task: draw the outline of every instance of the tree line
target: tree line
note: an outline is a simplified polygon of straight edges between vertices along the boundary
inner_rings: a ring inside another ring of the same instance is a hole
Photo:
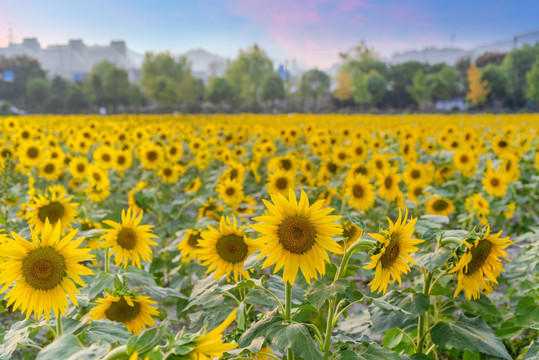
[[[107,61],[96,64],[84,79],[73,82],[57,76],[49,80],[37,61],[28,57],[0,58],[0,69],[13,69],[14,82],[0,81],[0,99],[32,112],[64,113],[93,112],[104,107],[110,112],[128,111],[245,112],[296,112],[371,111],[432,110],[435,101],[463,98],[472,106],[517,109],[534,103],[539,105],[539,44],[528,46],[506,53],[486,53],[476,59],[462,58],[453,67],[442,63],[433,65],[412,61],[396,65],[390,65],[381,60],[374,50],[362,42],[357,46],[340,56],[341,62],[333,79],[324,71],[312,69],[301,74],[277,73],[273,62],[257,44],[239,52],[237,58],[228,62],[224,76],[211,76],[207,84],[195,77],[186,58],[174,56],[169,53],[146,53],[139,81],[130,81],[126,71]]]

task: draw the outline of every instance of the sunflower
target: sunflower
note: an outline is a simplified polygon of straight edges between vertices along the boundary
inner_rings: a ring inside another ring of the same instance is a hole
[[[240,215],[250,215],[254,214],[256,207],[256,203],[254,198],[250,196],[246,196],[245,198],[241,200],[240,204],[236,207],[236,213]]]
[[[196,193],[199,189],[201,185],[201,181],[199,177],[196,177],[185,186],[184,192],[187,193]]]
[[[202,205],[199,209],[199,213],[197,219],[198,220],[202,219],[202,218],[206,217],[215,221],[219,221],[220,217],[220,213],[224,210],[223,206],[219,204],[217,200],[212,197],[210,197],[207,202]]]
[[[401,274],[407,274],[410,269],[408,263],[415,263],[414,259],[409,254],[418,251],[416,245],[425,241],[419,239],[411,238],[414,232],[417,218],[413,218],[406,224],[408,213],[407,209],[403,219],[401,210],[399,208],[399,217],[394,224],[388,217],[389,229],[384,231],[380,234],[368,234],[379,242],[373,256],[370,257],[371,263],[363,267],[366,269],[376,269],[374,279],[367,285],[371,285],[371,292],[376,291],[386,293],[388,284],[392,283],[397,280],[401,286]]]
[[[161,165],[157,175],[161,176],[162,181],[168,183],[172,184],[176,182],[179,178],[181,176],[185,173],[185,168],[182,166],[178,164],[164,163],[166,164]]]
[[[432,181],[433,171],[431,166],[429,165],[413,162],[415,163],[409,163],[403,173],[403,179],[406,185],[411,186],[418,184],[428,184]]]
[[[96,302],[99,304],[92,308],[88,315],[94,320],[107,319],[111,321],[123,323],[127,330],[136,335],[140,333],[142,329],[146,329],[147,326],[154,326],[155,322],[152,316],[156,316],[159,312],[155,306],[157,302],[150,300],[150,296],[142,296],[131,294],[118,294],[115,296],[105,293],[106,297],[97,299]]]
[[[444,183],[452,177],[456,170],[452,165],[446,164],[447,165],[443,165],[437,169],[436,168],[435,175],[435,182],[438,184],[442,184]]]
[[[505,211],[503,211],[504,218],[508,220],[512,218],[513,215],[516,208],[516,203],[514,202],[512,202],[508,204]]]
[[[457,169],[461,170],[464,176],[469,177],[473,176],[477,168],[478,159],[476,155],[469,149],[464,149],[460,150],[457,150],[453,156],[453,160],[454,164]]]
[[[346,242],[342,241],[343,251],[345,250],[345,246],[349,247],[357,241],[363,233],[363,229],[362,229],[353,223],[348,221],[343,221],[343,232],[342,236],[345,238]]]
[[[83,156],[78,156],[72,158],[68,166],[69,171],[74,179],[80,180],[86,177],[89,165],[87,158]]]
[[[133,158],[132,157],[132,152],[127,150],[118,150],[114,152],[112,164],[112,168],[119,172],[123,172],[131,167]]]
[[[142,199],[146,199],[146,197],[143,197],[139,195],[137,195],[141,190],[145,189],[148,185],[147,183],[143,181],[139,181],[136,186],[135,188],[131,189],[128,193],[128,205],[129,207],[133,208],[134,212],[137,213],[141,211],[148,211],[149,209],[149,204],[145,204],[139,203]]]
[[[454,212],[455,208],[451,200],[440,196],[435,196],[428,201],[426,205],[426,211],[428,214],[443,215],[447,216]]]
[[[488,289],[492,286],[490,283],[497,284],[497,279],[499,275],[503,270],[503,266],[500,257],[510,261],[504,249],[513,244],[508,237],[504,238],[500,238],[502,231],[494,235],[490,235],[490,229],[488,226],[485,235],[480,238],[470,242],[462,240],[467,248],[457,264],[449,273],[458,272],[458,284],[454,296],[456,297],[461,290],[465,291],[467,299],[478,299],[482,289]]]
[[[179,243],[177,247],[180,252],[183,256],[181,260],[184,264],[192,260],[196,260],[198,257],[197,252],[200,247],[197,242],[202,239],[201,235],[201,231],[197,229],[193,230],[188,230],[186,231],[184,239]]]
[[[348,197],[348,204],[352,207],[359,210],[368,210],[374,204],[375,192],[373,187],[365,176],[361,175],[356,175],[354,176],[348,176],[345,181],[345,186],[343,195]]]
[[[101,229],[102,227],[99,223],[91,221],[87,218],[83,219],[85,220],[79,219],[78,220],[80,224],[80,230],[83,231],[95,230],[96,229]],[[99,243],[99,239],[92,237],[88,238],[87,236],[86,241],[87,247],[88,247],[94,251],[99,249],[100,248]]]
[[[281,193],[270,195],[273,203],[263,200],[269,211],[268,215],[256,217],[253,219],[260,222],[251,226],[262,235],[258,240],[265,245],[258,258],[267,257],[261,268],[265,268],[275,264],[274,274],[283,267],[283,280],[293,284],[300,268],[308,284],[313,279],[325,273],[325,262],[329,262],[327,251],[342,253],[342,248],[330,237],[342,234],[342,227],[334,221],[341,217],[329,214],[334,210],[330,208],[322,208],[325,200],[319,200],[309,207],[309,200],[302,189],[299,204],[294,192],[290,188],[288,201]]]
[[[223,216],[220,221],[219,231],[208,224],[208,230],[201,233],[202,238],[198,242],[199,247],[198,252],[198,257],[204,267],[208,265],[207,274],[215,270],[214,280],[220,278],[225,275],[229,281],[229,276],[232,272],[235,281],[238,281],[240,273],[245,278],[250,278],[248,271],[242,271],[244,263],[248,256],[261,248],[257,243],[257,239],[249,239],[244,232],[244,227],[238,228],[237,219],[233,216],[231,221]]]
[[[216,189],[216,191],[227,206],[235,207],[244,197],[243,186],[241,182],[228,179],[223,179],[219,184]]]
[[[52,193],[48,198],[40,194],[39,196],[31,198],[31,209],[27,209],[25,217],[37,233],[40,233],[43,229],[47,221],[53,226],[61,221],[62,227],[62,234],[64,234],[66,230],[71,229],[71,225],[78,214],[77,208],[78,204],[70,202],[73,196],[67,196],[59,195],[56,193]]]
[[[43,156],[43,151],[41,146],[38,142],[34,141],[25,141],[20,145],[18,153],[18,159],[24,166],[31,167],[39,164]]]
[[[487,169],[482,180],[481,180],[486,192],[491,195],[498,197],[502,197],[506,194],[507,188],[507,183],[505,174],[501,170],[495,171],[489,162],[487,166]]]
[[[378,195],[383,199],[390,201],[397,200],[402,194],[399,188],[399,183],[401,179],[401,175],[397,174],[397,170],[389,167],[383,171],[378,179],[377,183],[378,187]]]
[[[40,176],[48,180],[57,180],[61,176],[62,172],[62,166],[61,168],[62,163],[57,160],[49,159],[48,160],[41,162],[38,167]]]
[[[89,253],[90,249],[77,249],[84,238],[74,239],[78,230],[72,231],[64,237],[61,237],[62,225],[60,221],[52,226],[47,219],[40,234],[31,228],[31,242],[12,232],[13,240],[9,239],[0,247],[0,252],[5,255],[4,262],[0,264],[0,282],[3,286],[0,293],[5,292],[11,285],[15,283],[6,296],[8,300],[7,306],[13,305],[13,311],[19,309],[28,319],[32,312],[38,320],[44,312],[46,320],[49,320],[51,309],[58,318],[60,312],[64,315],[68,305],[68,295],[73,305],[78,306],[75,294],[80,293],[74,282],[81,286],[86,286],[79,276],[94,274],[91,270],[80,264],[80,262],[95,257]]]
[[[220,358],[223,356],[223,352],[231,350],[237,347],[239,344],[223,343],[223,333],[236,318],[237,308],[228,315],[228,316],[220,325],[203,335],[202,335],[195,340],[196,347],[185,355],[191,360],[206,360]]]
[[[106,232],[101,238],[104,240],[101,245],[102,248],[112,248],[112,253],[115,253],[115,265],[118,266],[123,262],[124,268],[128,266],[128,261],[131,260],[131,264],[141,269],[141,261],[150,261],[152,256],[151,245],[159,245],[150,239],[158,237],[150,232],[153,226],[149,225],[139,225],[142,219],[143,211],[137,213],[131,206],[127,211],[123,210],[121,216],[122,224],[109,220],[102,221],[113,228],[109,229],[102,229]]]
[[[278,169],[272,172],[267,175],[268,182],[266,184],[267,189],[269,194],[280,193],[284,195],[288,193],[289,189],[295,187],[295,174],[291,172]]]
[[[160,146],[153,142],[149,142],[144,145],[139,151],[139,158],[142,164],[144,169],[150,170],[155,169],[161,164],[164,159],[164,151]]]

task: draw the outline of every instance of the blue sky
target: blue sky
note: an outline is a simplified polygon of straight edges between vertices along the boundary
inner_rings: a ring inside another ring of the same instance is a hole
[[[539,29],[539,1],[487,1],[439,0],[433,1],[375,0],[210,0],[194,1],[94,0],[90,1],[40,0],[0,0],[0,47],[7,44],[8,26],[12,28],[15,41],[19,42],[24,37],[38,37],[42,45],[65,43],[71,38],[82,38],[88,44],[108,44],[111,39],[124,39],[130,49],[142,53],[148,50],[181,53],[194,48],[203,48],[211,52],[231,58],[237,55],[238,50],[257,42],[277,61],[294,58],[305,64],[326,68],[338,61],[338,52],[346,50],[363,39],[384,56],[390,56],[393,52],[430,46],[451,46],[451,34],[455,35],[454,45],[465,48],[506,38],[518,33]]]

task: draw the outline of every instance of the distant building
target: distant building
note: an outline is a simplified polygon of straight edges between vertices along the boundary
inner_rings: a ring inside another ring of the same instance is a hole
[[[35,38],[25,38],[21,44],[10,43],[8,47],[0,48],[0,56],[11,57],[26,55],[39,61],[42,67],[50,78],[58,75],[73,81],[83,79],[91,70],[94,65],[104,60],[108,60],[116,66],[125,69],[128,73],[130,80],[137,80],[140,76],[143,56],[129,51],[124,41],[120,40],[110,42],[109,46],[88,46],[80,39],[70,39],[67,45],[51,45],[46,48],[41,48],[39,41]]]
[[[456,98],[445,100],[437,100],[434,105],[436,111],[442,111],[446,112],[453,111],[464,111],[468,109],[468,104],[466,103],[466,99],[463,97],[458,97],[460,98]]]

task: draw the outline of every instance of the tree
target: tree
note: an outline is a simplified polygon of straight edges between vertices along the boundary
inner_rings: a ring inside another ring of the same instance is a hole
[[[91,73],[85,78],[82,87],[82,91],[84,95],[87,100],[88,104],[92,105],[101,106],[106,105],[106,98],[103,86],[103,81],[101,77],[96,73]]]
[[[468,70],[467,75],[469,89],[466,95],[468,100],[474,105],[482,105],[484,102],[489,91],[488,86],[488,80],[481,80],[481,72],[475,64],[472,64]]]
[[[130,85],[127,72],[123,69],[117,68],[114,66],[110,67],[105,71],[103,81],[103,88],[107,103],[111,104],[115,107],[121,104],[127,104],[129,100]]]
[[[492,100],[504,100],[510,93],[510,82],[507,73],[502,70],[499,66],[493,65],[489,65],[482,70],[482,80],[487,81],[488,85],[489,92],[488,97]]]
[[[414,100],[406,89],[413,86],[413,79],[417,72],[426,72],[426,65],[415,61],[410,61],[394,66],[390,69],[388,79],[391,85],[391,91],[389,95],[388,104],[400,108],[408,106],[414,103]]]
[[[413,77],[412,82],[412,86],[407,86],[407,91],[421,109],[429,103],[431,102],[432,94],[434,87],[433,83],[426,74],[422,71],[418,71]]]
[[[145,96],[142,90],[139,85],[132,83],[131,82],[129,89],[129,105],[137,107],[145,104]]]
[[[533,47],[526,45],[520,49],[512,51],[505,57],[502,67],[508,74],[511,85],[512,102],[514,106],[520,106],[524,105],[525,99],[527,81],[526,75],[533,65],[536,60],[539,56],[539,44],[537,44]]]
[[[233,85],[227,78],[223,77],[213,77],[210,82],[206,89],[205,98],[209,101],[215,104],[228,103],[233,103],[236,98],[236,92]]]
[[[450,99],[455,93],[458,87],[459,78],[457,72],[453,68],[448,66],[444,64],[438,72],[429,75],[428,78],[429,83],[434,85],[432,94],[434,99]]]
[[[27,103],[32,107],[36,108],[40,108],[43,106],[50,95],[51,89],[50,83],[44,78],[36,78],[29,80],[26,84],[26,95]]]
[[[317,102],[318,98],[322,96],[328,92],[330,87],[330,77],[324,72],[317,69],[313,69],[303,74],[303,75],[300,81],[300,92],[303,97],[311,97],[314,102],[314,108],[318,107],[317,106]]]
[[[190,102],[197,98],[200,92],[197,87],[196,79],[192,78],[190,65],[185,57],[174,57],[169,53],[161,53],[155,54],[151,52],[147,52],[142,67],[142,71],[141,82],[148,96],[155,101],[159,102],[166,107],[179,105],[180,101]]]
[[[265,52],[256,43],[245,51],[240,49],[237,59],[230,63],[226,71],[226,77],[239,92],[238,95],[240,100],[246,104],[251,104],[260,100],[262,81],[266,75],[273,72],[273,64]]]
[[[539,59],[536,60],[531,69],[527,72],[526,76],[527,84],[527,97],[531,100],[536,104],[539,104]]]
[[[83,91],[80,85],[74,83],[70,83],[67,94],[67,107],[70,112],[79,112],[83,109],[88,105],[87,100],[84,95]]]
[[[15,104],[20,105],[25,97],[26,85],[29,80],[36,78],[45,78],[45,72],[37,60],[26,56],[15,56],[17,57],[10,58],[0,57],[0,68],[4,70],[12,70],[14,77],[14,81],[12,82],[0,81],[0,99],[7,100]]]
[[[284,84],[280,76],[276,73],[270,73],[265,76],[262,83],[261,93],[261,97],[263,101],[271,101],[272,108],[274,105],[274,100],[281,100],[285,98]]]
[[[372,70],[367,76],[367,89],[371,97],[371,103],[375,104],[379,103],[385,94],[387,90],[387,83],[383,75],[376,71],[377,70]]]
[[[352,93],[353,79],[349,71],[341,70],[337,76],[336,80],[338,85],[337,89],[334,94],[334,97],[340,101],[346,101],[352,98]]]
[[[371,95],[368,89],[367,75],[361,72],[357,72],[354,74],[353,91],[353,95],[354,101],[360,104],[368,104],[372,101]]]
[[[492,65],[500,65],[506,57],[507,53],[493,52],[487,52],[479,56],[475,61],[476,65],[480,68],[487,67],[485,66]]]

